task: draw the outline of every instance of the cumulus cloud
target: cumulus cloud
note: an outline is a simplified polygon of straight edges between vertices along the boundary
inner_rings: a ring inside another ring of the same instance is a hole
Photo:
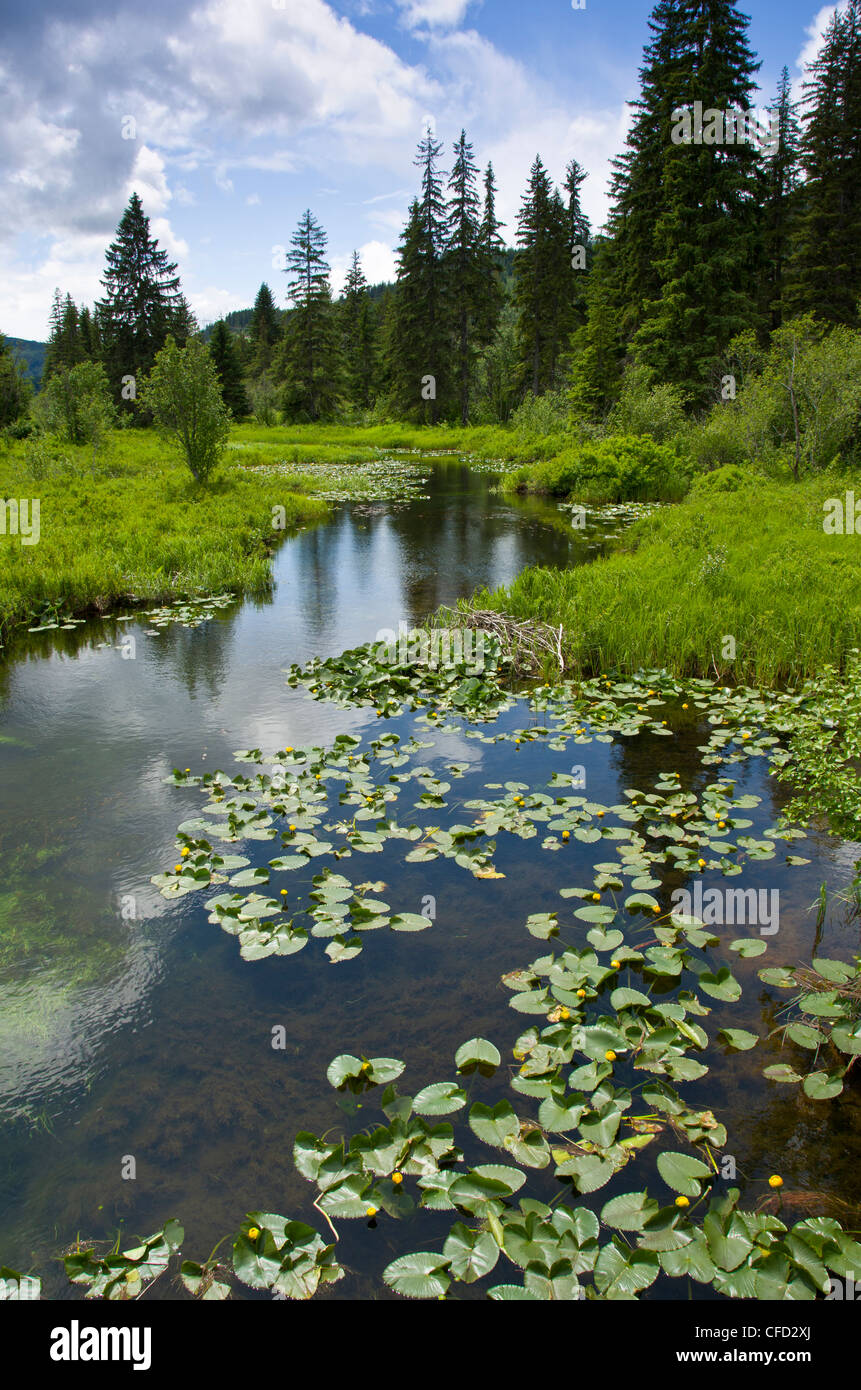
[[[462,24],[475,0],[397,0],[401,21],[423,41],[423,62],[406,61],[389,45],[361,29],[323,0],[148,0],[145,22],[134,0],[70,0],[49,19],[34,5],[6,23],[0,41],[0,85],[7,94],[0,108],[0,260],[10,268],[4,288],[3,330],[25,336],[42,337],[55,283],[87,303],[99,295],[104,253],[133,187],[140,193],[157,236],[176,260],[197,311],[210,318],[234,306],[235,295],[216,300],[217,260],[201,254],[206,214],[217,207],[236,237],[244,236],[261,178],[266,180],[264,218],[272,211],[291,222],[317,194],[322,179],[339,184],[352,221],[346,236],[363,244],[369,280],[392,277],[394,252],[417,175],[411,159],[429,114],[450,158],[451,142],[465,124],[481,163],[494,159],[507,240],[514,240],[516,208],[537,151],[558,181],[572,155],[590,170],[583,201],[595,225],[606,215],[605,175],[624,134],[627,115],[622,103],[572,110],[543,79]],[[260,221],[262,243],[286,238]],[[231,268],[243,257],[235,243],[230,253]],[[344,252],[343,228],[336,249]]]
[[[403,23],[410,28],[417,28],[423,26],[452,28],[461,25],[473,0],[396,0],[403,13]]]
[[[360,262],[367,281],[372,285],[392,281],[396,278],[397,266],[395,251],[391,245],[379,240],[371,240],[358,248]],[[352,258],[351,254],[332,257],[331,280],[333,291],[336,295],[342,293]]]
[[[843,3],[822,7],[805,30],[806,40],[796,60],[796,66],[802,70],[807,69],[815,60],[822,46],[825,34],[835,14],[838,10],[842,12],[846,7],[845,0]]]

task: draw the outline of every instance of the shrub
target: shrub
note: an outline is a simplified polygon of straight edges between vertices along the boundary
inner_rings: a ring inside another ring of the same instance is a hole
[[[533,437],[564,433],[569,425],[570,410],[566,393],[560,390],[547,392],[539,396],[528,395],[512,414],[510,421],[511,425],[519,435]]]
[[[180,449],[195,480],[205,484],[221,459],[230,433],[230,414],[224,403],[217,369],[206,346],[197,339],[191,339],[182,350],[178,347],[173,337],[169,337],[144,385],[143,404],[151,413],[158,432]]]
[[[571,446],[550,460],[523,468],[511,475],[507,485],[515,490],[545,492],[555,496],[570,496],[579,501],[596,503],[630,501],[674,500],[682,497],[688,491],[689,466],[673,446],[659,443],[649,436],[608,436],[602,440]]]
[[[710,494],[717,492],[731,492],[749,486],[752,480],[751,473],[734,464],[727,464],[702,475],[694,480],[691,490],[691,495]]]
[[[608,429],[611,434],[649,436],[659,442],[664,442],[684,432],[687,427],[684,397],[679,388],[665,383],[650,385],[648,374],[643,368],[629,368],[623,380],[620,398],[612,409],[608,418]]]
[[[101,364],[91,361],[83,361],[70,368],[61,366],[52,376],[40,394],[34,406],[37,416],[46,429],[68,443],[76,445],[90,444],[93,449],[93,462],[97,450],[115,421],[116,413],[110,397],[108,380]]]

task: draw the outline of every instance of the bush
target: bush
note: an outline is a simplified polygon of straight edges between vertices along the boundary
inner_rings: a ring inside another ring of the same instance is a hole
[[[44,428],[66,442],[76,445],[90,444],[93,449],[93,458],[115,420],[116,414],[110,396],[108,381],[102,366],[94,361],[83,361],[71,368],[61,367],[53,374],[36,401],[34,409]]]
[[[222,457],[230,432],[230,413],[224,403],[217,369],[206,346],[197,339],[191,339],[182,350],[178,347],[173,337],[169,337],[165,346],[158,355],[143,388],[143,406],[152,413],[156,428],[161,435],[180,449],[195,480],[205,484]]]
[[[519,435],[533,437],[564,433],[569,426],[570,410],[566,393],[560,390],[547,392],[539,396],[528,395],[512,414],[510,420],[511,425]]]
[[[658,443],[649,436],[609,436],[602,440],[572,446],[548,461],[525,467],[510,475],[506,485],[514,490],[535,491],[592,503],[680,499],[687,492],[689,483],[689,466],[672,445]]]
[[[611,434],[649,436],[659,442],[664,442],[684,432],[687,427],[684,397],[679,388],[668,384],[650,385],[647,372],[642,368],[629,368],[623,380],[620,398],[612,409],[608,418],[608,429]]]
[[[691,496],[702,494],[712,494],[716,492],[732,492],[748,486],[752,483],[752,476],[749,472],[733,464],[729,464],[717,468],[695,479],[691,489]]]

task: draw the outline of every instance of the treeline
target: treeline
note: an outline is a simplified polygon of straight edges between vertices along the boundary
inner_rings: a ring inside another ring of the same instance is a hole
[[[803,108],[792,102],[787,68],[764,120],[751,120],[757,61],[748,42],[748,20],[731,0],[659,0],[652,13],[632,127],[612,173],[612,209],[605,234],[594,237],[580,205],[585,171],[572,157],[560,189],[537,156],[517,215],[513,250],[503,243],[493,166],[480,171],[465,131],[453,145],[449,171],[443,168],[443,146],[429,129],[418,147],[419,186],[400,240],[396,283],[371,290],[356,252],[341,296],[332,296],[326,234],[309,209],[300,220],[285,258],[286,302],[264,282],[251,313],[239,311],[207,332],[226,403],[237,417],[253,412],[264,423],[360,419],[504,423],[536,397],[560,400],[582,421],[606,421],[635,381],[642,390],[668,391],[697,414],[719,399],[733,365],[730,349],[745,332],[766,352],[774,334],[795,320],[858,329],[861,270],[856,254],[861,222],[861,0],[834,15],[805,89]],[[104,298],[90,311],[56,295],[44,379],[85,359],[101,362],[120,408],[135,411],[122,392],[128,377],[147,372],[169,335],[181,343],[197,331],[172,264],[152,239],[140,201],[134,194],[108,254]]]

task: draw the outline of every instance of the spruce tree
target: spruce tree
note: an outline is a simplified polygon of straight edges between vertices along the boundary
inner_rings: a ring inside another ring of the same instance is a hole
[[[591,230],[589,222],[581,206],[580,189],[587,175],[576,160],[572,159],[567,166],[564,187],[567,197],[567,209],[569,267],[571,274],[571,299],[570,328],[581,326],[586,319],[586,285],[591,261]]]
[[[645,302],[659,296],[661,284],[655,241],[656,217],[662,205],[662,179],[672,113],[679,102],[677,76],[682,27],[688,0],[658,0],[648,23],[652,36],[644,51],[638,98],[630,103],[635,113],[623,154],[613,161],[610,188],[612,205],[608,228],[617,246],[612,265],[613,279],[606,287],[618,315],[620,356],[642,321]]]
[[[515,300],[518,310],[518,338],[521,388],[538,395],[558,385],[559,371],[571,324],[572,273],[569,246],[569,226],[565,206],[558,189],[554,188],[540,157],[536,157],[518,217],[517,252],[515,259]]]
[[[239,419],[250,414],[250,406],[244,385],[241,365],[234,337],[223,319],[218,321],[214,327],[209,344],[209,350],[217,371],[224,403],[231,412],[234,419]]]
[[[90,360],[97,360],[100,355],[100,348],[97,325],[89,308],[85,306],[80,309],[79,320],[79,339],[82,353],[84,358]]]
[[[476,187],[477,166],[474,161],[472,148],[463,129],[460,138],[453,147],[455,160],[449,179],[449,198],[445,247],[445,264],[447,272],[447,287],[452,313],[455,388],[461,425],[468,426],[470,393],[476,350],[476,332],[482,308],[482,280],[480,254],[480,202]]]
[[[50,330],[42,378],[44,384],[57,372],[63,368],[70,369],[87,356],[82,343],[79,312],[70,295],[61,298],[60,290],[55,290],[50,318]]]
[[[334,310],[329,280],[330,267],[325,258],[327,243],[326,234],[308,209],[300,219],[287,258],[288,296],[293,306],[279,362],[280,369],[284,377],[283,406],[287,420],[312,422],[331,418],[336,412],[340,397],[341,366]]]
[[[765,332],[773,332],[782,322],[787,292],[787,280],[797,202],[799,180],[800,132],[795,103],[791,102],[791,86],[788,69],[784,66],[771,109],[772,117],[776,122],[777,146],[765,161],[761,177],[762,224],[761,228],[760,317]]]
[[[476,335],[480,344],[485,347],[492,343],[495,337],[505,299],[501,266],[505,248],[499,231],[503,225],[496,216],[496,183],[492,164],[488,163],[484,178],[484,204],[478,240],[479,272],[481,284],[476,327]]]
[[[396,297],[388,356],[394,407],[406,415],[436,425],[451,398],[452,383],[448,301],[444,262],[446,215],[441,173],[437,164],[443,146],[428,129],[419,146],[415,162],[422,170],[421,197],[411,204],[409,220],[400,241]]]
[[[702,142],[673,142],[671,126],[664,126],[660,135],[664,142],[660,201],[652,242],[659,287],[643,304],[642,319],[634,339],[635,356],[656,381],[678,385],[694,401],[703,403],[710,397],[728,341],[751,323],[751,305],[756,303],[756,254],[759,226],[757,195],[759,152],[748,140],[730,139],[721,115],[719,127],[711,122],[702,130]],[[734,0],[687,0],[681,17],[672,15],[673,54],[664,71],[652,74],[673,99],[674,109],[690,111],[701,101],[703,111],[744,113],[749,107],[757,66],[747,41],[748,19],[737,11]],[[671,114],[676,134],[683,127]]]
[[[861,0],[850,0],[846,10],[834,13],[819,55],[812,65],[812,80],[805,85],[807,107],[802,142],[802,158],[805,180],[801,190],[797,253],[793,261],[790,300],[792,313],[811,311],[831,323],[858,327],[861,283],[858,248],[861,237]]]
[[[122,377],[129,375],[139,379],[151,369],[157,354],[172,334],[179,345],[187,338],[192,318],[182,294],[176,264],[169,261],[167,253],[150,234],[150,225],[138,194],[134,191],[118,226],[116,238],[106,251],[106,270],[102,281],[106,294],[97,306],[102,342],[103,359],[112,389],[119,398]],[[121,398],[121,404],[131,410],[131,403]]]
[[[249,329],[249,338],[253,349],[251,365],[256,376],[271,366],[273,352],[282,335],[282,327],[281,316],[277,308],[270,287],[265,282],[260,285],[255,301]]]
[[[346,279],[343,301],[341,308],[344,356],[347,393],[352,403],[362,410],[369,410],[373,406],[376,352],[374,315],[369,293],[369,288],[361,263],[358,251],[354,251]]]

